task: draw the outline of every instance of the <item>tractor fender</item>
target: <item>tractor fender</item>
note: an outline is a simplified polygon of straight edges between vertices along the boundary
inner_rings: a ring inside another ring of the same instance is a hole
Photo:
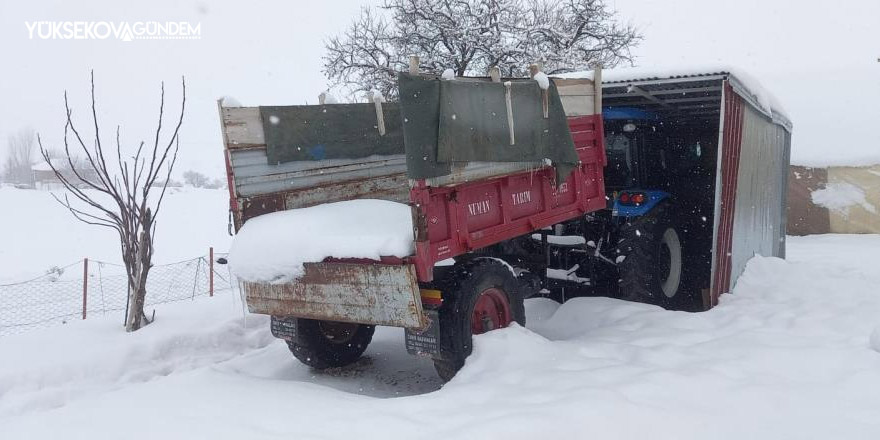
[[[632,193],[636,192],[643,193],[647,196],[647,201],[639,205],[624,205],[619,202],[619,196],[615,196],[612,211],[612,216],[619,217],[636,217],[644,215],[648,213],[661,201],[670,197],[670,194],[661,190],[627,190],[626,192]]]

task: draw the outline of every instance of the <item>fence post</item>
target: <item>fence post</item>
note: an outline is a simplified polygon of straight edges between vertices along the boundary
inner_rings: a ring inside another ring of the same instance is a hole
[[[85,320],[87,316],[87,303],[88,281],[88,258],[83,258],[83,286],[82,309],[82,319]]]
[[[213,297],[214,289],[214,252],[213,247],[209,247],[209,296]]]

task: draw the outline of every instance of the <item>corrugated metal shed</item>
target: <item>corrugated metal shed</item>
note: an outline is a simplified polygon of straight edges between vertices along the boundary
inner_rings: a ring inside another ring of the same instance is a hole
[[[730,291],[750,258],[756,254],[781,257],[785,256],[786,194],[792,125],[780,103],[747,73],[729,67],[708,67],[704,68],[663,70],[651,69],[614,69],[603,72],[604,107],[638,107],[662,114],[665,120],[717,127],[718,141],[716,146],[717,164],[715,171],[714,200],[711,246],[711,270],[705,275],[706,283],[704,297],[707,307],[716,304],[719,294]],[[568,77],[591,77],[589,72],[562,75]]]

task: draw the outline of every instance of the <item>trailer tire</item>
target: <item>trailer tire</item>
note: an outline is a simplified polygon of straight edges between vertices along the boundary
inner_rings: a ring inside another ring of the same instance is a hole
[[[629,222],[622,227],[616,252],[618,261],[620,298],[627,300],[656,304],[668,309],[680,309],[688,306],[690,299],[683,277],[684,269],[683,247],[681,237],[673,222],[673,205],[668,202],[662,202],[648,214]]]
[[[512,321],[525,326],[525,317],[523,287],[506,264],[494,258],[476,258],[455,266],[444,282],[444,301],[439,311],[440,331],[440,357],[434,359],[434,366],[439,376],[445,381],[450,380],[463,367],[465,360],[472,352],[472,338],[474,334],[479,334],[499,328],[507,327]],[[474,322],[479,315],[480,321]]]
[[[375,326],[363,324],[354,324],[330,321],[324,321],[305,319],[297,319],[296,338],[291,341],[287,341],[288,346],[293,355],[302,363],[316,369],[323,369],[346,366],[358,360],[366,349],[372,338],[375,330]]]

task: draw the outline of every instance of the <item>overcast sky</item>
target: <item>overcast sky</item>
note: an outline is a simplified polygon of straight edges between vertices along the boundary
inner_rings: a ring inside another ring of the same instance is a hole
[[[68,89],[75,116],[88,116],[88,69],[95,69],[102,128],[108,134],[120,123],[123,127],[123,142],[133,145],[152,136],[158,103],[159,82],[165,81],[168,112],[177,114],[181,75],[186,75],[188,98],[178,171],[197,169],[215,176],[222,176],[222,149],[215,99],[226,94],[247,105],[275,105],[313,103],[327,84],[320,71],[324,39],[344,28],[367,1],[352,0],[314,1],[188,1],[156,0],[129,2],[105,0],[93,1],[0,0],[0,45],[4,59],[0,75],[0,146],[5,146],[6,136],[26,126],[38,130],[50,146],[60,146],[64,120],[62,92]],[[741,67],[759,79],[783,103],[794,123],[793,163],[861,163],[873,159],[880,162],[880,61],[880,0],[862,0],[816,3],[791,0],[609,0],[622,19],[638,25],[646,39],[635,51],[638,66],[681,66],[720,63]],[[201,24],[201,40],[30,40],[25,22],[40,21],[187,21]]]

